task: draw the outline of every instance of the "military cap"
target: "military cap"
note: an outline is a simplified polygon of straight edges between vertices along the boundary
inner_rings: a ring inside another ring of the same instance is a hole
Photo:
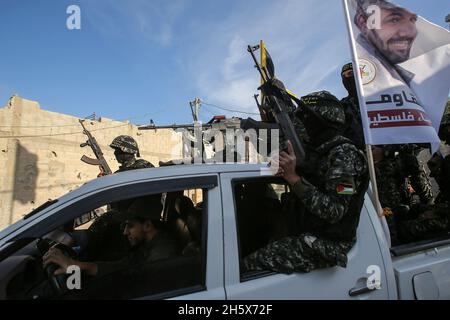
[[[350,63],[345,64],[342,68],[341,73],[341,75],[345,72],[349,70],[353,70],[353,66],[351,61]]]
[[[120,135],[114,139],[110,145],[110,147],[115,149],[119,149],[125,153],[136,154],[139,158],[139,149],[136,141],[131,136],[125,135]]]
[[[324,120],[332,125],[345,125],[345,114],[342,106],[337,98],[333,95],[327,91],[320,91],[318,92],[314,92],[302,97],[301,100],[304,106],[319,116]],[[298,108],[297,112],[301,113],[303,108]]]

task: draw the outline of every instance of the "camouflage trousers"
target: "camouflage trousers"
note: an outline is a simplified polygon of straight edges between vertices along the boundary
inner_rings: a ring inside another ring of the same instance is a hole
[[[410,242],[424,240],[434,238],[444,234],[450,230],[450,219],[448,216],[444,216],[434,215],[435,216],[421,217],[416,218],[418,219],[402,221],[398,223],[398,235],[402,242]]]
[[[393,215],[385,216],[390,230],[392,244],[393,246],[406,243],[435,238],[449,231],[450,231],[450,207],[448,203],[440,203],[432,205],[418,204],[406,210],[398,211],[399,207],[393,213]]]
[[[268,270],[288,274],[295,272],[309,272],[315,269],[325,268],[335,266],[347,267],[347,254],[353,246],[354,242],[337,242],[313,237],[311,234],[303,234],[298,236],[290,236],[271,243],[264,247],[252,253],[243,259],[243,267],[245,271],[249,271]]]

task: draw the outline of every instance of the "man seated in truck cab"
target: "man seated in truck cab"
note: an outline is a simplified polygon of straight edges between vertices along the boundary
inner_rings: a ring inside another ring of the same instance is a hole
[[[120,226],[114,216],[117,211],[126,211],[131,204],[130,200],[123,200],[118,202],[110,203],[109,206],[112,209],[98,217],[88,232],[89,241],[83,253],[87,260],[92,259],[106,261],[113,261],[123,258],[126,254],[129,248],[124,238],[121,233]],[[124,135],[115,137],[109,146],[114,150],[114,154],[117,161],[120,165],[118,170],[113,173],[117,173],[132,170],[148,168],[154,168],[153,164],[143,159],[137,159],[140,155],[139,147],[135,139],[130,136]]]
[[[57,264],[60,268],[55,271],[55,275],[65,273],[68,267],[72,265],[78,266],[86,275],[98,277],[120,271],[125,273],[131,275],[141,272],[140,268],[147,264],[155,261],[169,258],[178,254],[178,250],[176,242],[166,230],[160,220],[162,208],[160,193],[155,195],[138,198],[134,201],[125,213],[118,213],[117,218],[123,220],[123,234],[127,239],[132,249],[126,257],[120,260],[103,262],[85,262],[75,260],[66,256],[59,250],[55,248],[51,248],[43,257],[44,267],[51,263]]]
[[[296,157],[290,142],[287,152],[281,152],[279,158],[279,173],[290,185],[292,192],[290,196],[294,203],[294,210],[290,211],[289,227],[292,227],[288,236],[273,242],[245,257],[243,261],[243,268],[248,271],[255,270],[268,270],[285,273],[300,272],[308,272],[314,269],[335,266],[345,267],[347,263],[347,255],[356,240],[356,231],[368,181],[367,162],[364,153],[357,148],[352,141],[338,134],[345,123],[345,115],[339,100],[328,92],[322,91],[302,97],[302,102],[295,114],[304,123],[314,151],[318,154],[318,161],[313,165],[309,164],[307,169],[296,166]]]

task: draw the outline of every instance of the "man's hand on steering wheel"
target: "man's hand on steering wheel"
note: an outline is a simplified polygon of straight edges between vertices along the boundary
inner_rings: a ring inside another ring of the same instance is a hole
[[[61,250],[58,249],[54,247],[52,247],[44,254],[43,259],[43,264],[44,268],[51,263],[57,264],[60,268],[55,271],[53,275],[65,274],[67,269],[70,265],[77,265],[76,260],[73,259],[64,255]]]

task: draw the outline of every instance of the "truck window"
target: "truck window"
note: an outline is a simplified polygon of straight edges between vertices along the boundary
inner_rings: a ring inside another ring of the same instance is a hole
[[[450,227],[448,215],[450,211],[448,201],[446,163],[441,154],[430,155],[429,146],[417,144],[402,144],[400,145],[392,145],[374,146],[373,150],[377,179],[379,199],[385,215],[390,232],[392,247],[407,246],[411,247],[424,241],[432,243],[449,237]]]
[[[109,201],[81,212],[79,216],[60,225],[28,246],[33,252],[27,259],[28,269],[18,270],[7,285],[6,299],[127,299],[147,297],[160,299],[205,290],[206,233],[203,229],[206,212],[206,189],[197,188],[143,195],[118,201]],[[92,263],[97,265],[97,274],[92,274],[81,266],[81,288],[69,290],[66,285],[68,275],[54,276],[53,272],[59,268],[58,264],[52,263],[43,268],[42,263],[43,257],[50,247],[55,247],[61,253],[80,263]],[[23,273],[30,268],[41,270],[35,278],[27,278]],[[23,255],[20,249],[15,255]],[[8,263],[6,259],[0,263]]]
[[[287,228],[285,215],[282,208],[283,198],[290,189],[282,180],[270,181],[258,179],[257,181],[238,181],[234,183],[234,197],[236,212],[237,229],[239,246],[239,254],[240,262],[245,257],[258,249],[263,247],[269,243],[279,239],[287,235]],[[241,269],[241,277],[249,276],[249,274],[243,274]]]

